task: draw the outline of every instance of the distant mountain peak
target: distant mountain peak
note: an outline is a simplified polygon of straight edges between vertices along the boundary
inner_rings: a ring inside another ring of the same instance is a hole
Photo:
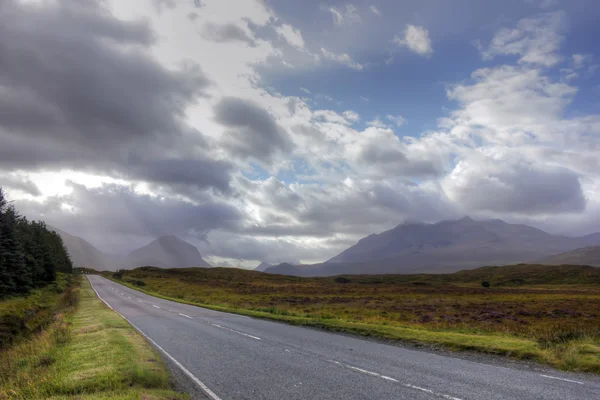
[[[263,272],[269,268],[273,267],[274,266],[268,263],[263,261],[258,266],[253,269],[256,271],[258,271]]]

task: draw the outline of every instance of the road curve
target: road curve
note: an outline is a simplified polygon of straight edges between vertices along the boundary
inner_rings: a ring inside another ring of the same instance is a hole
[[[514,369],[417,351],[347,336],[220,312],[169,301],[150,296],[98,276],[87,276],[98,296],[139,330],[213,400],[246,399],[294,400],[299,399],[396,399],[425,400],[439,399],[454,400],[556,399],[565,400],[600,399],[600,379],[557,371],[539,372]]]

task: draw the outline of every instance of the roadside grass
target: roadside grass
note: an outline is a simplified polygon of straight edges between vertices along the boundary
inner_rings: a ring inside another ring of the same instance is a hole
[[[103,275],[137,290],[166,299],[232,313],[378,338],[408,342],[419,345],[440,346],[453,350],[468,350],[538,361],[561,369],[600,373],[600,268],[573,266],[552,267],[528,265],[502,267],[488,267],[446,275],[387,275],[304,278],[268,274],[252,271],[219,268],[207,269],[198,268],[165,270],[151,267],[145,267],[125,272],[121,280],[116,280],[109,272]],[[481,281],[490,281],[492,288],[482,288]]]
[[[76,311],[58,315],[50,326],[29,340],[23,341],[3,352],[0,358],[0,399],[130,399],[165,400],[188,399],[187,395],[176,393],[171,390],[168,371],[154,350],[124,319],[104,305],[96,296],[87,279],[83,278],[81,283],[80,300]]]
[[[42,288],[35,289],[25,296],[16,296],[0,301],[0,350],[5,349],[19,341],[27,339],[33,334],[42,330],[53,322],[56,314],[75,305],[77,298],[76,277],[70,274],[58,273],[56,281]]]

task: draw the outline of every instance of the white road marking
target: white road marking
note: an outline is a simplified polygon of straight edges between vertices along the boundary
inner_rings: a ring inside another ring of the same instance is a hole
[[[160,307],[156,305],[151,305],[154,307],[158,309],[160,309]]]
[[[220,325],[211,323],[211,325],[212,325],[218,328],[231,331],[231,332],[245,336],[257,340],[262,340],[261,338],[251,335],[235,330],[230,328],[224,327]]]
[[[129,300],[130,299],[132,298],[128,296]]]
[[[333,360],[327,360],[330,362],[349,369],[365,374],[373,376],[390,381],[397,383],[405,387],[426,392],[430,394],[450,400],[462,400],[462,399],[441,393],[436,392],[430,389],[425,388],[406,383],[401,383],[397,380],[393,378],[371,371],[367,370],[361,368],[346,364]]]
[[[138,302],[143,303],[143,301],[142,300],[138,300]]]
[[[574,383],[584,385],[584,382],[577,381],[563,378],[551,376],[545,375],[542,374],[541,376],[546,378],[558,380]]]
[[[177,313],[180,315],[190,319],[194,319],[192,317],[182,313]]]
[[[166,351],[134,324],[125,317],[106,302],[98,293],[94,287],[91,281],[88,276],[89,282],[99,299],[103,301],[107,306],[118,314],[133,326],[137,331],[149,341],[158,349],[163,353],[177,366],[190,378],[198,385],[205,394],[213,400],[222,400],[203,383],[180,363],[172,356]]]

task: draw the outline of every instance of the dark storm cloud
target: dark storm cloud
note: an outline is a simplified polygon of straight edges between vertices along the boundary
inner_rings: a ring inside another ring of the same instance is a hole
[[[202,35],[204,38],[218,43],[223,43],[237,41],[247,43],[250,47],[255,47],[256,45],[255,41],[250,37],[247,34],[242,28],[232,23],[218,24],[208,22],[203,25]]]
[[[230,168],[222,162],[214,161],[206,155],[207,145],[199,132],[190,131],[183,120],[186,108],[202,96],[210,83],[197,65],[183,65],[179,70],[168,70],[148,55],[147,50],[154,42],[154,34],[145,21],[119,21],[105,9],[101,2],[72,0],[37,4],[7,0],[0,3],[0,144],[0,166],[5,169],[30,170],[72,168],[91,173],[102,173],[168,184],[171,179],[174,184],[187,183],[203,187],[214,186],[223,191],[228,186]]]
[[[193,186],[200,188],[214,187],[223,192],[229,191],[229,184],[231,169],[231,165],[226,162],[197,157],[193,159],[151,159],[147,161],[139,163],[133,167],[129,174],[147,180],[160,184],[167,184],[171,186],[183,185],[184,187]]]
[[[255,103],[234,97],[225,97],[216,104],[214,110],[217,122],[230,129],[224,134],[223,146],[227,148],[236,156],[247,158],[251,158],[268,163],[276,152],[286,152],[291,150],[293,146],[291,140],[285,130],[279,126],[272,115]]]
[[[396,176],[418,176],[423,177],[440,175],[443,171],[442,167],[430,160],[410,158],[401,150],[392,146],[386,146],[386,143],[381,143],[371,142],[362,149],[359,156],[361,161],[367,165],[375,167],[379,169],[381,173],[388,174],[393,174]]]

